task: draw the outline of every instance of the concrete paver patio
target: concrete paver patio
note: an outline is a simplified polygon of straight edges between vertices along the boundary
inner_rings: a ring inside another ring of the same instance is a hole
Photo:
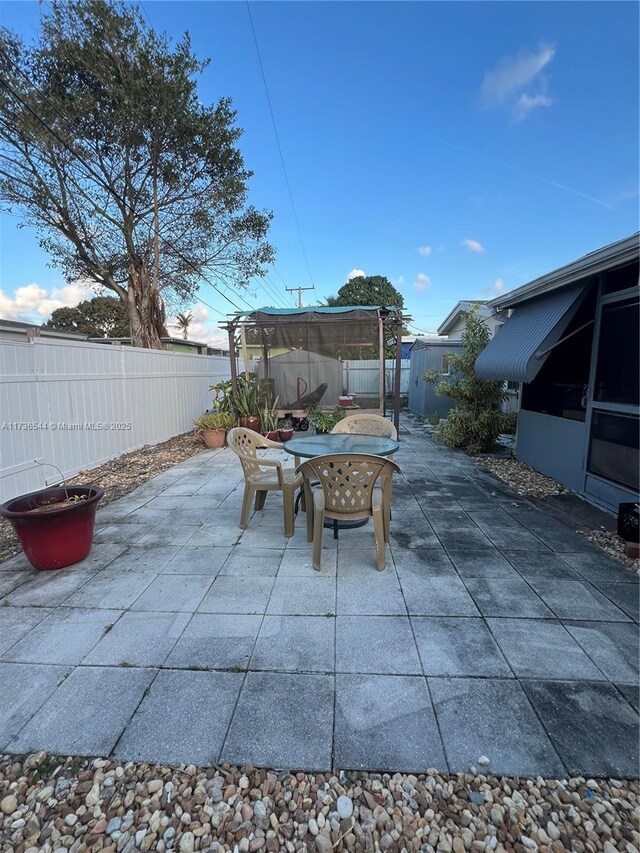
[[[372,527],[342,532],[337,544],[326,531],[322,573],[313,572],[303,516],[297,518],[295,536],[284,539],[280,496],[272,495],[243,534],[238,528],[243,481],[238,461],[229,450],[202,452],[99,511],[96,542],[88,560],[60,572],[34,572],[21,554],[0,567],[0,750],[20,753],[37,749],[69,754],[112,754],[124,759],[207,764],[227,761],[305,770],[347,769],[464,771],[487,755],[494,773],[561,777],[567,775],[636,776],[638,720],[638,577],[560,523],[529,505],[465,456],[444,449],[408,423],[395,459],[403,470],[394,485],[392,536],[386,572],[376,572]]]

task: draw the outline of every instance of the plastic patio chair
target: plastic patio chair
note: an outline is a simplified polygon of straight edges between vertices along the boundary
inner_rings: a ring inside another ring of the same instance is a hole
[[[310,459],[301,464],[297,470],[303,475],[307,512],[313,507],[313,569],[321,571],[322,539],[325,519],[331,519],[338,524],[342,521],[351,522],[373,517],[373,522],[378,571],[384,570],[386,562],[385,543],[389,540],[388,509],[385,504],[389,489],[385,487],[386,481],[391,479],[394,472],[401,471],[395,463],[378,455],[354,454],[331,454]],[[311,489],[312,479],[318,482],[321,488]],[[382,490],[374,487],[380,478],[383,482]]]
[[[363,435],[371,435],[390,438],[397,441],[397,430],[391,421],[379,415],[362,413],[350,415],[338,421],[332,430],[332,433],[347,433]]]
[[[294,533],[294,499],[296,490],[303,484],[302,476],[291,468],[284,468],[280,461],[258,457],[256,450],[266,448],[282,449],[282,444],[267,439],[255,432],[241,427],[235,427],[228,432],[228,445],[239,457],[243,468],[245,483],[240,522],[240,529],[247,529],[251,505],[255,495],[255,511],[263,510],[268,491],[283,491],[285,537],[291,537]]]
[[[393,423],[386,418],[379,415],[362,413],[350,415],[338,421],[331,433],[344,433],[364,435],[371,435],[390,438],[397,441],[397,430]],[[385,523],[387,534],[390,526],[392,497],[392,479],[390,476],[384,485],[388,489],[388,493],[385,497],[385,507],[387,511],[385,515]],[[388,458],[393,460],[393,453]]]

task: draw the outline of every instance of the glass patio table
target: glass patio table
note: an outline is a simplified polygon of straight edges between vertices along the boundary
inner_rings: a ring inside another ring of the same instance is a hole
[[[396,452],[399,448],[398,441],[385,437],[343,433],[314,435],[294,438],[284,443],[283,447],[285,451],[295,456],[298,465],[298,458],[313,458],[318,456],[339,453],[361,453],[382,456],[387,456]],[[337,538],[339,529],[349,529],[365,525],[369,519],[354,521],[337,521],[326,519],[323,526],[334,529],[334,537]],[[296,499],[295,510],[297,514],[303,494],[302,488]]]
[[[335,433],[297,437],[285,442],[283,446],[285,451],[297,457],[312,458],[317,456],[338,453],[361,453],[382,456],[387,456],[396,452],[399,448],[398,442],[390,438],[346,433]]]

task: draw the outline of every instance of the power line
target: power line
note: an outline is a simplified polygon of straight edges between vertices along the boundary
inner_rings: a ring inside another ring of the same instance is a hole
[[[41,118],[28,102],[21,97],[6,80],[0,77],[0,84],[71,154],[84,166],[90,176],[109,192],[125,207],[129,208],[129,212],[135,214],[126,200],[120,196],[113,188],[104,183],[101,177],[70,144],[57,133],[45,120]],[[220,290],[214,283],[210,281],[198,267],[188,258],[179,251],[176,246],[164,237],[162,237],[163,242],[173,250],[175,254],[232,306],[239,311],[243,310]],[[64,122],[68,121],[60,112],[5,51],[4,56],[10,64],[27,82],[34,89],[47,101],[54,111]],[[213,308],[194,294],[194,298],[224,317],[222,313]],[[141,223],[145,223],[144,219],[140,218]],[[11,127],[8,123],[4,122],[7,126]],[[253,310],[253,306],[248,306]]]
[[[285,288],[289,292],[297,292],[298,296],[297,307],[301,308],[303,307],[302,300],[302,292],[305,291],[314,289],[314,287],[295,287],[293,288]]]
[[[291,188],[280,141],[274,114],[259,46],[252,16],[249,1],[250,0],[246,0],[246,5],[261,73],[275,136],[288,193],[303,255],[311,283],[315,287],[314,279],[311,270],[306,251],[298,218]]]

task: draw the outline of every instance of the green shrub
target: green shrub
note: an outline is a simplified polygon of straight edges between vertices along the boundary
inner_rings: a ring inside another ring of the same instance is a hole
[[[429,424],[435,427],[439,426],[440,420],[440,415],[436,412],[429,412],[427,419]]]
[[[196,429],[205,431],[210,430],[224,429],[227,430],[232,428],[235,424],[235,418],[231,414],[224,412],[214,412],[210,413],[206,413],[197,418],[194,422]]]
[[[499,407],[508,397],[502,380],[480,380],[475,374],[475,363],[478,356],[488,344],[490,337],[488,326],[479,316],[476,308],[466,314],[461,351],[448,353],[448,364],[450,373],[446,379],[437,371],[426,371],[423,380],[434,385],[439,395],[451,397],[455,404],[445,422],[436,428],[436,437],[440,438],[450,447],[463,450],[471,454],[487,452],[493,450],[505,423],[505,415]]]

